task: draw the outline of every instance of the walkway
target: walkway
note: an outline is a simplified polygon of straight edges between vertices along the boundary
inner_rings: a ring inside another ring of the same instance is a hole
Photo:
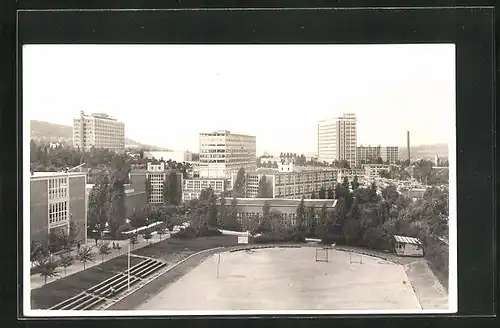
[[[104,256],[104,260],[107,261],[120,256],[127,254],[128,250],[129,239],[116,241],[121,245],[121,250],[111,249],[109,254]],[[87,269],[102,263],[102,255],[99,254],[99,250],[95,246],[95,241],[92,239],[87,241],[86,245],[93,247],[93,251],[95,254],[95,258],[94,262],[87,262],[85,265],[85,269]],[[140,234],[137,239],[138,243],[131,246],[132,251],[160,241],[160,236],[155,233],[148,243]],[[39,288],[45,285],[44,278],[37,273],[30,276],[30,280],[31,290]],[[66,269],[66,276],[74,274],[83,270],[83,264],[75,259],[75,263]],[[48,284],[61,278],[65,277],[64,268],[58,267],[57,272],[58,276],[47,278],[47,284]],[[161,241],[170,238],[169,234],[161,235]],[[75,256],[77,252],[75,250],[71,252],[71,256]],[[113,240],[106,240],[112,247]]]

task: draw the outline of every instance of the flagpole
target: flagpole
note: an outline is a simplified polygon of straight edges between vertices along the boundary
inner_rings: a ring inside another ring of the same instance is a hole
[[[128,290],[130,290],[130,243],[129,241],[128,248]]]

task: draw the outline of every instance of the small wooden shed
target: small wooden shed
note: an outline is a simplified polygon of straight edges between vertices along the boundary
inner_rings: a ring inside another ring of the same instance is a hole
[[[418,238],[402,236],[394,235],[395,242],[394,247],[396,255],[403,256],[412,256],[421,257],[424,255],[422,242]]]

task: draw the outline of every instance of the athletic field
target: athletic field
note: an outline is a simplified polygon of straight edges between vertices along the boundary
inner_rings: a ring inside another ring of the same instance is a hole
[[[171,284],[137,308],[137,310],[421,310],[420,305],[402,266],[376,258],[358,254],[332,250],[328,250],[328,262],[316,262],[316,247],[303,247],[301,248],[274,248],[222,253],[211,256],[178,280]],[[319,259],[325,259],[324,249],[318,255]]]

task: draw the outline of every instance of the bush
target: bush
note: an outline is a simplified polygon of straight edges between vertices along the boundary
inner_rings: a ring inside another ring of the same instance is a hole
[[[391,240],[390,236],[384,233],[380,228],[376,227],[372,227],[367,230],[363,235],[360,241],[361,246],[376,250],[392,250],[391,244]]]
[[[197,236],[200,237],[218,236],[222,235],[222,231],[221,233],[217,228],[209,227],[203,226],[205,227],[200,228],[200,229]]]
[[[198,231],[194,228],[190,226],[189,227],[183,228],[180,229],[178,233],[177,233],[172,236],[173,238],[186,239],[192,239],[197,237],[198,233]]]
[[[252,242],[259,244],[276,243],[294,242],[298,242],[302,243],[305,242],[305,235],[301,233],[291,232],[279,233],[278,231],[273,233],[263,233],[262,235],[252,238]]]

